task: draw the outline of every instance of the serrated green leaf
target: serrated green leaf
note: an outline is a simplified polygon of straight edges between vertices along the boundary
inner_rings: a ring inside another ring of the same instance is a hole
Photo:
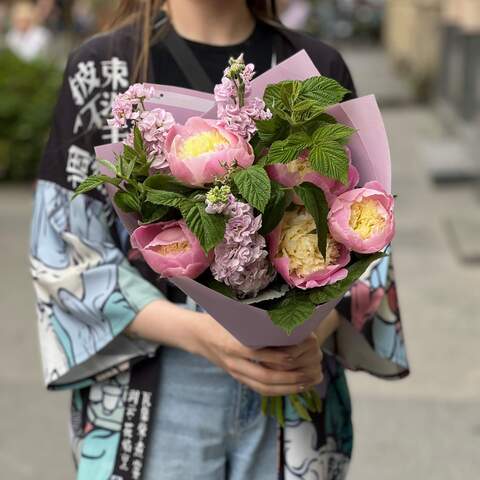
[[[188,186],[183,184],[177,180],[171,175],[161,174],[155,174],[146,179],[144,183],[143,182],[146,191],[165,191],[176,192],[180,193],[185,194],[192,190],[192,188]]]
[[[246,169],[238,170],[233,176],[234,182],[243,198],[251,205],[258,210],[263,213],[269,201],[271,192],[271,187],[270,180],[264,168],[259,165],[254,165]]]
[[[385,256],[383,252],[361,256],[358,260],[348,267],[348,274],[346,278],[335,283],[311,291],[309,297],[312,302],[316,305],[320,305],[329,301],[343,296],[368,268],[371,263]]]
[[[295,80],[287,81],[281,83],[279,95],[283,105],[288,106],[291,111],[294,105],[301,90],[302,82]]]
[[[274,84],[270,84],[266,87],[263,98],[266,105],[271,111],[277,108],[282,105],[281,93],[282,85],[288,81],[283,81]]]
[[[323,115],[325,111],[325,107],[318,105],[315,101],[311,100],[306,100],[302,102],[311,102],[311,107],[301,110],[297,110],[296,106],[295,106],[291,116],[291,121],[292,125],[297,127],[302,126],[307,123]]]
[[[106,159],[97,158],[97,162],[99,163],[109,170],[116,174],[116,168],[114,164],[109,161],[105,160]]]
[[[268,311],[270,317],[273,323],[290,335],[294,329],[301,325],[312,316],[315,309],[315,305],[308,297],[292,294],[282,301],[279,306]]]
[[[190,201],[190,204],[183,204],[180,208],[183,217],[186,223],[189,228],[199,241],[203,249],[207,253],[210,251],[223,240],[225,232],[226,222],[226,218],[222,215],[210,214],[206,213],[204,204],[200,203],[194,203]]]
[[[348,182],[348,176],[349,160],[344,146],[336,141],[326,141],[311,148],[308,159],[312,168],[313,169],[323,175],[341,182],[346,185]]]
[[[304,204],[306,209],[312,216],[315,222],[318,239],[318,245],[321,255],[326,258],[328,227],[327,217],[329,212],[329,207],[324,193],[320,188],[313,184],[308,182],[305,182],[293,188]]]
[[[192,201],[180,193],[162,190],[147,190],[146,195],[148,201],[156,205],[162,205],[179,209],[183,207],[187,207],[194,202]]]
[[[274,115],[271,119],[266,120],[262,120],[256,121],[256,125],[259,137],[263,145],[268,146],[276,140],[285,139],[288,135],[290,127],[288,122],[283,119],[279,117]]]
[[[118,191],[114,196],[113,200],[118,207],[123,211],[127,213],[133,213],[131,212],[140,213],[141,207],[140,203],[136,195],[133,193],[121,191]]]
[[[76,188],[73,197],[72,195],[72,200],[81,194],[86,193],[95,189],[101,185],[106,183],[114,185],[118,188],[122,180],[116,178],[110,177],[106,175],[92,175],[87,178]]]
[[[288,163],[298,158],[301,152],[309,148],[311,144],[311,140],[308,134],[303,131],[292,133],[287,139],[277,141],[272,144],[264,161],[266,165],[278,163]]]
[[[322,143],[330,141],[337,141],[345,145],[348,141],[351,136],[355,131],[354,129],[342,124],[337,123],[335,124],[330,124],[321,126],[313,133],[312,138],[313,143],[316,144]]]
[[[170,207],[161,205],[156,205],[146,201],[142,203],[141,214],[141,224],[148,224],[157,222],[163,218],[170,210]]]
[[[323,113],[322,114],[302,124],[302,128],[311,136],[319,127],[331,124],[337,124],[337,120],[329,114]]]
[[[286,191],[282,189],[278,183],[271,181],[271,194],[270,199],[265,209],[264,214],[262,217],[262,226],[260,232],[264,236],[271,232],[280,222],[283,217],[285,210],[289,203],[289,199]]]
[[[346,89],[335,80],[324,76],[315,76],[317,77],[312,77],[302,82],[302,87],[299,96],[302,99],[314,99],[318,106],[322,107],[326,107],[334,105],[340,102],[350,91]]]

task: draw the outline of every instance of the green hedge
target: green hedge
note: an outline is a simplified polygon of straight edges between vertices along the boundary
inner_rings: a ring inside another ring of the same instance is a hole
[[[61,72],[58,67],[44,61],[38,61],[27,63],[21,60],[7,50],[1,50],[0,55],[0,179],[18,181],[27,180],[35,177],[37,169],[47,137],[52,118],[52,114],[61,80]]]

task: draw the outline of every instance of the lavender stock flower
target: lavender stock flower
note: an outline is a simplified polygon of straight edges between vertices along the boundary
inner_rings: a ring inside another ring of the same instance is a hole
[[[252,98],[248,98],[251,91],[251,81],[255,73],[253,64],[249,64],[245,65],[242,54],[236,59],[230,59],[230,66],[224,71],[224,75],[221,83],[215,86],[214,94],[217,105],[217,115],[222,126],[248,140],[249,140],[256,130],[255,120],[265,120],[271,118],[271,113],[265,106],[263,100],[257,97]]]
[[[261,227],[261,215],[255,217],[251,206],[245,203],[236,201],[234,197],[230,195],[230,200],[223,213],[230,217],[226,229],[224,241],[215,248],[214,255],[214,260],[211,266],[211,270],[215,279],[224,283],[236,291],[239,296],[243,297],[248,295],[255,296],[273,280],[275,273],[270,265],[265,239],[258,232]]]

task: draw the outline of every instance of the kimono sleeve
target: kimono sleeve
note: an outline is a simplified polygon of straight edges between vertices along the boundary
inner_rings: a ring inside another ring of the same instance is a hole
[[[128,369],[132,362],[154,354],[158,345],[128,336],[123,332],[142,309],[151,302],[164,297],[160,291],[144,278],[129,262],[122,238],[128,243],[128,237],[119,229],[115,227],[117,222],[100,190],[91,195],[82,195],[72,200],[74,188],[94,170],[93,146],[102,142],[101,134],[103,122],[109,113],[105,101],[112,95],[112,89],[128,85],[127,72],[122,86],[116,78],[116,85],[112,85],[112,63],[126,66],[119,58],[96,61],[90,54],[88,45],[70,59],[56,109],[49,141],[44,154],[36,189],[31,235],[31,269],[36,297],[36,306],[45,381],[49,388],[78,388]]]
[[[360,370],[368,372],[376,376],[387,378],[401,378],[409,373],[408,364],[398,301],[393,260],[390,254],[371,266],[365,274],[353,286],[337,307],[342,318],[340,326],[336,333],[335,342],[336,355],[344,366],[352,370]]]

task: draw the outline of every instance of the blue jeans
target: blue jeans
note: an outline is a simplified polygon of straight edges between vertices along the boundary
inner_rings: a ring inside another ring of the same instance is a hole
[[[263,416],[261,412],[261,400],[259,395],[236,381],[221,369],[203,358],[178,349],[162,347],[156,408],[149,451],[145,467],[145,480],[275,480],[277,476],[277,426],[275,420]]]

